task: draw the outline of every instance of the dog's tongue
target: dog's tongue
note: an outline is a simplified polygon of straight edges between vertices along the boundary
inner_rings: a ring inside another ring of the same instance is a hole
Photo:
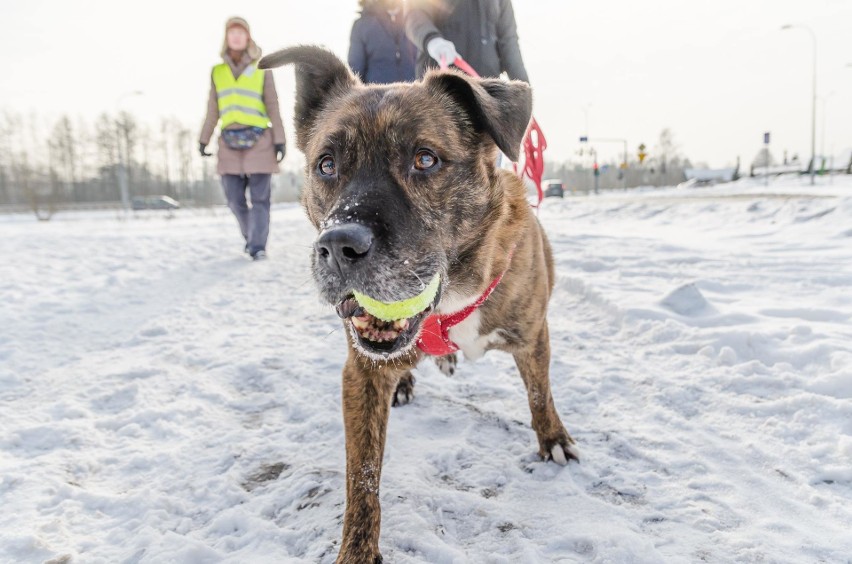
[[[364,314],[364,310],[353,297],[351,297],[344,300],[336,306],[337,313],[341,319],[347,319],[353,317],[359,317]]]

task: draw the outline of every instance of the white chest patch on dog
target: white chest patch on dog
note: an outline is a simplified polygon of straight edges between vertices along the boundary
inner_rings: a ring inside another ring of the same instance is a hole
[[[497,330],[487,335],[480,335],[481,312],[477,310],[457,325],[450,328],[448,334],[451,341],[456,344],[464,354],[466,360],[476,360],[482,357],[491,345],[504,343],[505,341]],[[450,291],[441,301],[437,311],[443,314],[450,314],[461,310],[475,303],[480,295],[467,296],[458,294]]]
[[[504,339],[500,336],[498,331],[494,331],[486,335],[481,335],[480,330],[481,312],[475,310],[469,317],[449,330],[448,334],[452,342],[456,344],[464,354],[466,360],[476,360],[482,357],[491,345],[500,344],[505,343]]]

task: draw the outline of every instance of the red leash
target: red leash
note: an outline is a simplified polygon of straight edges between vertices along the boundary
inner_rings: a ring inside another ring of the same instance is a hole
[[[538,200],[532,207],[538,209],[543,200],[542,180],[544,171],[544,160],[543,153],[547,146],[546,138],[536,120],[532,118],[525,134],[523,142],[524,156],[524,168],[519,173],[517,163],[513,163],[516,174],[523,179],[525,175],[536,185]],[[479,75],[472,66],[459,56],[452,64],[470,76],[479,78]],[[448,66],[443,59],[440,64],[442,69],[446,69]]]
[[[538,209],[542,202],[544,196],[542,186],[542,179],[544,171],[544,160],[543,153],[547,146],[546,140],[540,127],[533,116],[524,139],[523,144],[525,156],[524,163],[524,170],[521,176],[525,175],[533,181],[536,187],[538,199],[537,203],[534,207]]]
[[[458,56],[452,64],[467,74],[474,77],[479,78],[481,77],[479,75],[472,66],[459,56]],[[441,69],[445,69],[449,66],[442,63],[445,63],[442,61]]]

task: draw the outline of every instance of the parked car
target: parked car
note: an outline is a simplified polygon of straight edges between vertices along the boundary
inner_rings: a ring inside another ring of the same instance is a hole
[[[557,179],[551,180],[546,180],[542,182],[542,186],[544,197],[556,197],[563,198],[564,196],[565,189],[564,185],[562,181]]]
[[[168,196],[162,195],[158,196],[138,197],[132,198],[132,210],[146,210],[150,209],[155,210],[173,210],[181,208],[179,202]]]

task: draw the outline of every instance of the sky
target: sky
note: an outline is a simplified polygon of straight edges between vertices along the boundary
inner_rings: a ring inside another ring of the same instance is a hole
[[[653,151],[662,128],[670,128],[682,153],[694,162],[716,167],[732,165],[740,155],[746,167],[761,148],[765,131],[771,132],[772,154],[810,155],[813,43],[805,29],[780,30],[785,23],[804,24],[817,35],[818,94],[817,153],[824,140],[826,154],[852,148],[852,56],[852,0],[594,0],[514,0],[521,48],[535,94],[534,113],[548,140],[547,158],[555,160],[577,159],[580,136],[627,139],[631,154],[641,142]],[[4,53],[4,78],[0,83],[0,111],[35,112],[46,122],[64,114],[90,120],[103,111],[128,110],[155,124],[160,116],[175,116],[199,129],[204,114],[211,66],[217,63],[225,19],[234,14],[249,19],[253,36],[266,53],[297,43],[323,44],[345,58],[358,3],[354,0],[327,0],[262,2],[184,1],[108,2],[104,0],[34,1],[0,3],[0,20],[6,24],[0,39],[0,52]],[[274,72],[288,135],[292,140],[293,70],[279,69]],[[602,158],[616,158],[620,144],[598,144]],[[297,167],[302,160],[295,150],[288,153],[287,164]],[[126,96],[140,89],[143,95]]]

